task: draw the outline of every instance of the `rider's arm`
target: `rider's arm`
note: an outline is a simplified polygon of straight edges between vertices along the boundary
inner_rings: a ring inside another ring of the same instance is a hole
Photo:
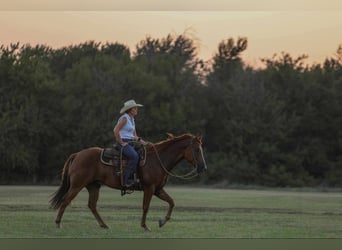
[[[119,132],[126,123],[127,121],[126,117],[123,117],[116,125],[113,130],[115,138],[120,145],[125,146],[127,145],[127,142],[123,142]]]

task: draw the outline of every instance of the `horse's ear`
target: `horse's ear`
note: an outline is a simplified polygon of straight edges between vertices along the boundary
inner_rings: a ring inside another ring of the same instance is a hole
[[[201,135],[197,135],[196,137],[199,142],[203,142],[202,141],[203,136]]]
[[[171,133],[166,133],[167,135],[167,139],[173,139],[174,137],[175,136]]]

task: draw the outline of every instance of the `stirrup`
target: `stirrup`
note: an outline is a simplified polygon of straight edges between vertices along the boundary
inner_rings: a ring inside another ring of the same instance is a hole
[[[124,188],[122,189],[121,190],[121,196],[124,196],[126,194],[132,194],[134,191],[134,189],[128,189]]]

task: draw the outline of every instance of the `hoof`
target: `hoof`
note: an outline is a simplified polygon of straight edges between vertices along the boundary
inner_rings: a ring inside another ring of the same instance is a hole
[[[166,219],[160,219],[159,222],[159,227],[161,227],[165,225],[168,220]]]
[[[104,229],[108,229],[110,228],[106,225],[104,224],[99,226]]]
[[[145,228],[144,226],[144,232],[146,233],[150,233],[151,231],[151,229],[146,226]]]
[[[165,224],[165,220],[161,219],[159,221],[159,227],[161,227]]]

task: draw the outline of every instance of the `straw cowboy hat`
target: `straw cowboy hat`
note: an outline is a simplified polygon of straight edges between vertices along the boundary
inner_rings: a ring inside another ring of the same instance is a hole
[[[138,104],[133,100],[129,100],[125,102],[123,107],[120,111],[120,115],[121,114],[130,109],[136,107],[141,107],[144,105]]]

